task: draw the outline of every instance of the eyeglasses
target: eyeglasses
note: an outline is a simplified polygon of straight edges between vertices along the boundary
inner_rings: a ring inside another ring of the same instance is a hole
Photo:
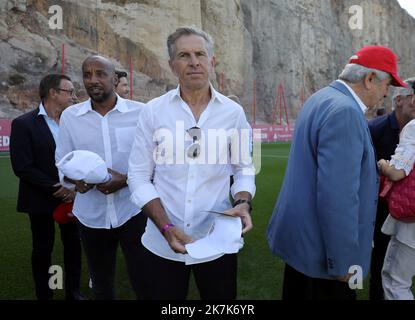
[[[193,140],[192,144],[188,147],[187,151],[187,155],[188,157],[193,159],[197,158],[200,154],[201,150],[200,142],[201,138],[201,128],[200,128],[196,126],[187,130],[187,132],[192,139]]]
[[[59,91],[63,91],[67,92],[72,96],[76,96],[75,91],[76,90],[68,90],[59,88],[55,89]]]

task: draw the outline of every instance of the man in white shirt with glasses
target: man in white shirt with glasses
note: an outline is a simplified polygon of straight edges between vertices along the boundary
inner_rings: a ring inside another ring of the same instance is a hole
[[[145,248],[144,265],[146,277],[144,285],[144,299],[185,299],[188,291],[189,278],[192,270],[202,299],[236,299],[237,255],[238,247],[233,246],[231,250],[215,247],[208,252],[196,242],[202,238],[223,238],[225,243],[232,234],[222,234],[218,231],[230,229],[239,224],[233,244],[242,243],[241,234],[252,229],[251,210],[251,200],[255,193],[254,170],[250,153],[250,127],[241,106],[214,90],[208,78],[214,71],[215,60],[212,40],[208,34],[195,28],[181,27],[168,37],[167,45],[170,58],[169,65],[180,83],[177,88],[149,102],[141,113],[129,162],[128,179],[133,201],[149,217],[142,241]],[[236,205],[232,208],[229,199],[230,184],[229,177],[232,172],[235,181],[231,189]],[[189,244],[196,244],[194,255],[189,253]],[[223,218],[215,211],[234,216]],[[214,245],[209,239],[205,246]]]

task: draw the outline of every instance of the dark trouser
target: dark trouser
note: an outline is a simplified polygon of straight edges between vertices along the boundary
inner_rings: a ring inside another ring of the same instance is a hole
[[[202,300],[232,300],[236,299],[237,285],[237,254],[227,254],[215,260],[199,264],[187,265],[183,262],[174,261],[162,258],[144,249],[145,272],[146,276],[145,280],[144,295],[145,299],[150,300],[184,300],[187,296],[191,271],[193,271],[194,277]]]
[[[49,269],[51,265],[51,257],[53,249],[55,237],[55,223],[52,214],[29,214],[32,233],[32,271],[35,284],[36,296],[38,300],[48,300],[53,298],[53,292],[49,287],[48,283],[50,278]],[[61,238],[63,245],[64,256],[65,286],[66,295],[67,299],[71,299],[71,295],[75,292],[79,292],[81,271],[81,248],[79,232],[76,222],[68,222],[70,223],[60,225]]]
[[[127,270],[133,289],[135,292],[137,299],[142,299],[142,284],[143,274],[141,265],[142,263],[143,248],[141,243],[141,239],[146,223],[146,216],[141,213],[132,218],[121,226],[117,228],[109,229],[96,229],[87,227],[79,223],[82,242],[87,258],[92,280],[94,296],[98,300],[111,300],[115,299],[114,283],[116,262],[116,255],[119,243],[126,261]]]
[[[370,274],[369,300],[384,300],[384,294],[382,284],[381,272],[382,270],[387,248],[390,240],[390,236],[383,234],[381,231],[382,226],[389,212],[387,204],[383,199],[379,199],[374,233],[374,246],[371,258]]]
[[[356,300],[356,293],[354,290],[350,289],[348,283],[333,280],[313,278],[307,276],[303,274],[286,264],[285,266],[283,288],[282,299],[285,300]]]

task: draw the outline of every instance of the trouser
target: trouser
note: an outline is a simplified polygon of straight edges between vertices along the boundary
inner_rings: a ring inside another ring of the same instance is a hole
[[[52,214],[33,214],[29,213],[32,235],[32,272],[35,284],[36,296],[38,300],[48,300],[53,298],[53,292],[49,287],[49,277],[50,279],[49,269],[51,265],[51,259],[55,237],[55,223]],[[61,240],[63,244],[65,281],[64,281],[66,296],[69,300],[73,292],[79,292],[81,271],[81,248],[79,232],[76,222],[70,222],[68,223],[59,225],[60,228]]]
[[[227,254],[219,258],[212,261],[191,265],[187,265],[183,262],[174,261],[162,258],[144,248],[145,256],[145,270],[146,276],[144,290],[145,299],[152,300],[184,300],[187,296],[191,271],[193,272],[196,284],[202,300],[232,300],[236,299],[237,283],[237,254]]]
[[[415,300],[411,290],[412,284],[412,279],[415,274],[415,249],[410,247],[399,241],[393,236],[391,239],[386,253],[382,275],[383,286],[384,290],[385,300]]]
[[[382,284],[382,278],[381,274],[384,262],[386,251],[390,240],[390,236],[383,233],[381,231],[382,226],[386,219],[388,215],[389,211],[387,204],[384,199],[379,199],[377,211],[373,242],[374,244],[371,257],[370,273],[369,288],[369,300],[384,300],[384,294]]]
[[[286,264],[284,274],[282,299],[285,300],[356,300],[356,293],[354,290],[350,289],[348,283],[335,280],[312,278],[303,274]]]
[[[116,256],[118,245],[120,244],[126,263],[127,270],[131,283],[133,289],[136,295],[137,299],[142,299],[142,282],[143,276],[141,264],[142,264],[143,248],[141,243],[141,239],[146,223],[146,216],[142,213],[134,216],[120,227],[109,229],[96,229],[87,227],[79,223],[82,242],[86,255],[93,285],[92,288],[96,300],[111,300],[115,299],[115,293],[114,284],[116,261]]]

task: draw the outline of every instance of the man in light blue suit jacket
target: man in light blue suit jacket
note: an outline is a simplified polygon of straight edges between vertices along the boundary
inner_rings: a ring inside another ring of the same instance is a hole
[[[316,93],[307,100],[297,120],[285,179],[275,208],[268,227],[267,236],[271,251],[286,262],[283,290],[283,299],[356,299],[355,291],[350,289],[348,283],[355,270],[362,270],[363,275],[367,274],[369,267],[375,218],[379,182],[375,156],[369,130],[364,114],[367,108],[372,108],[387,94],[389,85],[406,86],[397,75],[397,57],[390,49],[379,46],[368,46],[356,52],[336,81]]]

